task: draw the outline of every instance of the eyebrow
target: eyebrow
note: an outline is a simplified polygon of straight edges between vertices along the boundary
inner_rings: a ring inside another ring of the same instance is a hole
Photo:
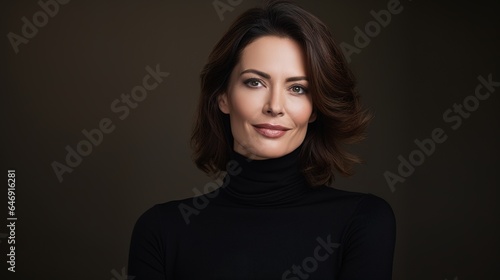
[[[258,75],[262,77],[267,79],[271,79],[271,76],[268,74],[264,72],[253,69],[249,69],[242,71],[240,74],[240,76],[244,74],[245,73],[253,73]],[[306,80],[307,82],[307,77],[305,76],[298,76],[294,77],[290,77],[286,79],[286,82],[290,82],[295,81]]]

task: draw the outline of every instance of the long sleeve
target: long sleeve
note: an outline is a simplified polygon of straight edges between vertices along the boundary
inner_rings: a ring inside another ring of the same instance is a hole
[[[128,264],[128,273],[129,279],[140,280],[146,279],[151,280],[163,280],[167,279],[165,275],[164,259],[162,239],[160,219],[158,204],[142,214],[135,224],[131,239]]]
[[[389,204],[382,199],[372,195],[367,195],[359,204],[356,211],[353,216],[346,232],[346,248],[344,248],[342,266],[339,279],[344,280],[370,279],[377,280],[387,280],[392,279],[392,271],[396,232],[396,223],[394,214]]]
[[[386,201],[375,196],[339,190],[328,187],[302,190],[305,186],[294,186],[296,191],[286,188],[286,193],[296,195],[291,198],[275,191],[264,195],[246,194],[236,189],[228,190],[230,185],[215,193],[158,204],[145,212],[137,221],[132,234],[129,256],[129,280],[220,279],[331,279],[342,280],[391,279],[395,237],[395,218],[391,208]],[[271,198],[280,203],[276,205],[247,205],[262,200],[268,203]],[[234,179],[232,183],[242,183]]]

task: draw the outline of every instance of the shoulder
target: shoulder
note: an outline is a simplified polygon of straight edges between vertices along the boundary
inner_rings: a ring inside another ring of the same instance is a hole
[[[354,192],[336,189],[330,188],[332,193],[334,193],[336,197],[352,205],[355,209],[357,213],[362,214],[370,214],[368,213],[382,214],[390,216],[394,216],[392,208],[390,204],[383,198],[370,193],[366,193]]]
[[[388,240],[394,240],[396,229],[396,219],[391,205],[384,199],[378,196],[368,193],[346,192],[345,196],[353,198],[351,202],[353,207],[353,210],[349,219],[348,226],[348,233],[353,234],[366,236],[366,234],[385,238]]]
[[[392,209],[390,205],[383,198],[369,193],[365,193],[349,191],[339,189],[327,186],[321,186],[313,191],[312,194],[313,197],[318,200],[322,200],[326,202],[333,202],[347,205],[355,208],[362,207],[369,207],[379,208]]]
[[[165,274],[165,265],[175,258],[178,237],[183,226],[182,219],[178,213],[178,205],[183,200],[175,200],[152,206],[142,213],[136,221],[132,233],[129,252],[129,274],[137,275],[136,273],[143,275],[147,274],[156,276],[155,278]]]
[[[326,186],[323,186],[316,191],[314,196],[316,200],[329,204],[333,204],[346,215],[350,215],[350,219],[357,221],[363,220],[366,222],[372,222],[394,224],[395,222],[395,216],[391,205],[384,199],[378,196],[368,193],[364,193],[348,191],[338,189]]]
[[[364,222],[367,226],[371,226],[375,228],[380,228],[389,231],[395,231],[395,226],[396,222],[395,217],[393,210],[391,206],[387,201],[382,198],[372,194],[365,194],[363,198],[359,203],[355,214],[353,218],[354,220],[356,218]]]
[[[391,206],[386,200],[373,194],[352,192],[338,190],[328,191],[334,193],[340,198],[350,207],[341,213],[345,213],[346,223],[340,235],[340,239],[343,262],[342,267],[342,279],[367,279],[371,278],[382,279],[389,279],[392,272],[392,266],[396,237],[396,223],[394,214]]]
[[[134,227],[135,231],[142,231],[146,230],[153,231],[163,231],[168,229],[177,224],[182,223],[182,206],[192,204],[192,198],[185,198],[187,199],[173,200],[166,202],[156,204],[150,207],[141,214],[136,221]]]

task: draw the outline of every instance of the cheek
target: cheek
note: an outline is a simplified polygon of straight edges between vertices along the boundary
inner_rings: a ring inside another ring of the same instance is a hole
[[[306,99],[302,100],[298,100],[295,102],[291,102],[291,103],[288,107],[288,112],[290,116],[297,126],[306,126],[309,122],[312,112],[312,103],[309,99]]]
[[[251,120],[251,119],[256,117],[262,110],[262,102],[261,98],[258,94],[246,92],[240,92],[234,92],[231,99],[230,103],[232,108],[231,113],[241,121],[247,120]]]

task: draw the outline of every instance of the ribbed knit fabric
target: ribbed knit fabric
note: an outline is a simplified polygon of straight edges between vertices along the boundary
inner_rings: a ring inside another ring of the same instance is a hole
[[[195,280],[214,279],[311,279],[340,279],[344,280],[391,279],[395,236],[395,219],[391,208],[387,202],[374,195],[343,191],[325,186],[314,188],[309,187],[298,166],[300,147],[283,157],[264,160],[250,160],[235,152],[231,152],[233,171],[227,174],[220,188],[201,196],[158,204],[146,211],[137,221],[131,239],[129,259],[129,274],[134,280],[185,279]]]

